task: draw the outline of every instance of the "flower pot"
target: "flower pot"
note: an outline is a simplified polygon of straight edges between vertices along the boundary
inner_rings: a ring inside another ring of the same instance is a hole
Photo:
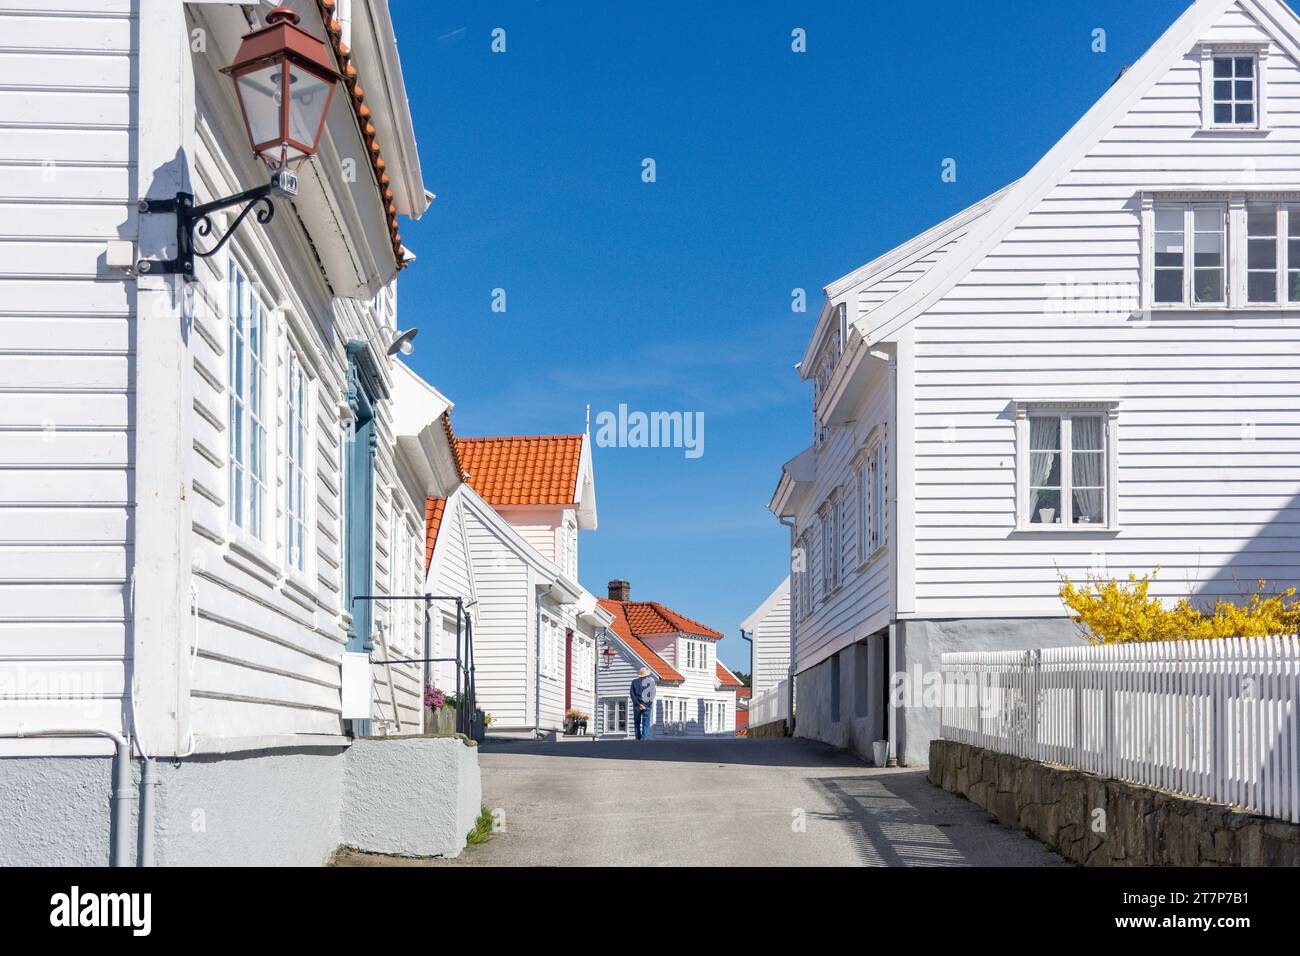
[[[888,740],[877,740],[872,743],[873,759],[874,766],[878,767],[882,767],[886,766],[888,758]]]
[[[1050,524],[1054,523],[1055,516],[1056,512],[1055,508],[1046,508],[1039,508],[1039,514],[1040,522],[1044,524]]]
[[[450,704],[445,704],[440,708],[426,707],[425,731],[429,734],[442,736],[451,735],[456,732],[456,718],[457,710],[455,706]]]

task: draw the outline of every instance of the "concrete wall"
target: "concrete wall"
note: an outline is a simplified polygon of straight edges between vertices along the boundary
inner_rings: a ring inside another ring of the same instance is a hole
[[[200,756],[156,763],[155,863],[161,866],[320,866],[341,843],[371,852],[420,856],[453,856],[460,852],[482,804],[477,749],[456,736],[358,739],[349,747],[295,748]],[[111,837],[111,757],[0,757],[0,865],[108,866]],[[135,798],[128,824],[133,863],[138,835]],[[132,761],[132,797],[139,795],[139,761]]]
[[[895,672],[892,677],[902,697],[896,715],[896,757],[903,766],[925,766],[929,759],[930,742],[940,736],[941,712],[941,654],[951,651],[1013,650],[1076,645],[1082,642],[1074,623],[1062,618],[1022,618],[1016,619],[913,620],[899,622],[896,627]],[[798,675],[795,736],[813,739],[852,751],[871,762],[873,741],[886,737],[885,675],[888,660],[886,635],[881,633],[849,646]],[[839,672],[839,719],[833,716],[832,685],[836,659]]]
[[[371,852],[408,856],[457,856],[466,845],[466,838],[483,806],[476,746],[462,737],[412,737],[357,740],[348,752],[344,777],[341,820],[342,844]]]
[[[110,858],[110,824],[112,757],[80,757],[0,757],[0,866],[32,865],[65,866],[108,866]],[[131,833],[136,833],[134,817],[131,822]]]
[[[945,740],[932,743],[929,775],[931,782],[994,813],[1002,824],[1026,831],[1077,864],[1104,866],[1300,866],[1300,826],[1149,788]]]
[[[872,742],[885,736],[883,700],[885,683],[884,675],[886,639],[878,635],[840,650],[826,660],[798,675],[795,736],[813,739],[853,751],[868,761],[872,760]],[[838,720],[833,712],[833,685],[838,660],[839,706]]]
[[[985,619],[972,618],[956,620],[912,620],[899,622],[896,628],[896,669],[907,676],[904,687],[908,692],[896,717],[897,755],[900,763],[911,766],[925,766],[929,759],[930,742],[940,736],[941,700],[935,689],[941,686],[941,655],[947,652],[993,650],[1026,650],[1035,648],[1079,645],[1083,641],[1076,626],[1066,618],[1019,618]]]

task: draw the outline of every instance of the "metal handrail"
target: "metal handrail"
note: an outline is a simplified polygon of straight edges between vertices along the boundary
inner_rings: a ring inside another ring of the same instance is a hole
[[[467,609],[476,602],[466,602],[463,597],[455,595],[438,595],[425,593],[417,595],[357,595],[351,601],[421,601],[425,603],[425,651],[427,655],[431,646],[432,602],[437,601],[454,601],[456,605],[456,656],[452,658],[435,658],[426,656],[422,658],[371,660],[371,664],[425,664],[423,685],[429,685],[431,663],[454,662],[456,668],[457,732],[470,737],[471,722],[476,711],[476,689],[472,621]],[[465,654],[462,660],[462,639],[465,646]],[[462,694],[462,675],[464,679],[464,691]]]

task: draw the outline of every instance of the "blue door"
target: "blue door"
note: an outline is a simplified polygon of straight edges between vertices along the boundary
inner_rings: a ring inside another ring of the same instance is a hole
[[[348,651],[369,653],[373,647],[373,602],[356,598],[374,594],[375,462],[377,439],[375,416],[376,404],[382,394],[382,387],[369,361],[369,352],[363,342],[349,342],[348,347],[349,359],[347,400],[353,416],[353,427],[343,449],[344,463],[344,591],[351,616],[351,623],[346,646]],[[368,720],[351,720],[352,736],[365,736],[372,733],[372,722]]]

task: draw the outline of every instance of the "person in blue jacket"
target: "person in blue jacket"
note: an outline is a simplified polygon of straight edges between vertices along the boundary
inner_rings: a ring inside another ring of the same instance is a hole
[[[646,740],[650,738],[653,723],[654,703],[656,691],[656,684],[647,668],[642,668],[637,677],[631,682],[630,691],[633,707],[635,734],[637,740]]]

